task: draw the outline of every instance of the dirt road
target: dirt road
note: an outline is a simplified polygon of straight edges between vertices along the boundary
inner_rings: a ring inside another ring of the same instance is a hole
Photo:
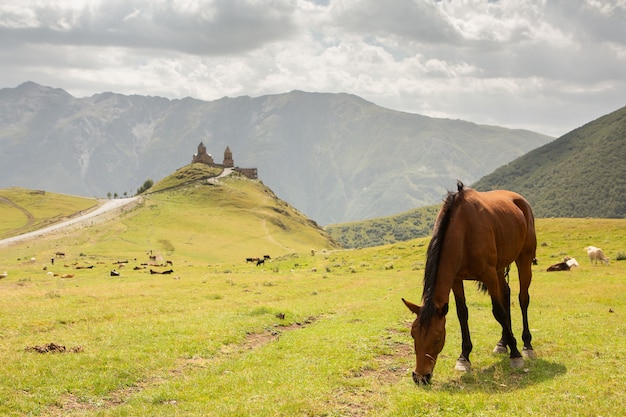
[[[3,246],[30,239],[52,233],[71,226],[76,226],[90,220],[95,221],[105,217],[104,215],[120,209],[127,206],[131,206],[135,203],[139,202],[141,197],[132,197],[126,198],[108,200],[94,210],[77,217],[31,232],[16,236],[0,240],[0,246]]]

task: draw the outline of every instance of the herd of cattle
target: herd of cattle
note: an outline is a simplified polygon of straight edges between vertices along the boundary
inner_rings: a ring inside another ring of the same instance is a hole
[[[141,263],[140,265],[134,267],[133,270],[140,270],[150,268],[149,270],[150,274],[160,274],[167,275],[175,273],[172,268],[162,271],[153,270],[152,267],[162,267],[173,266],[173,261],[167,260],[163,263],[156,264],[158,256],[152,255],[152,251],[148,251],[150,263]],[[117,260],[112,263],[117,266],[110,271],[110,276],[114,277],[119,276],[122,274],[118,270],[126,266],[130,262],[127,260]],[[77,262],[73,262],[72,264],[64,264],[63,267],[77,270],[86,269],[92,269],[96,266],[92,264],[88,265],[81,265]],[[66,257],[64,252],[56,252],[50,260],[52,266],[55,266],[55,260]],[[46,274],[54,276],[59,276],[62,278],[74,278],[76,274],[65,273],[67,274],[60,274],[49,271]],[[103,264],[105,263],[99,260],[98,264]],[[47,265],[42,269],[47,270]],[[31,262],[36,259],[31,258]]]
[[[158,263],[160,256],[154,255],[153,255],[151,250],[147,253],[149,261],[148,263],[142,263],[132,269],[136,271],[138,270],[149,269],[149,273],[152,275],[156,274],[161,275],[171,275],[175,271],[172,269],[173,263],[170,259],[164,262]],[[112,263],[117,267],[110,271],[110,276],[115,277],[121,276],[120,270],[126,266],[129,262],[128,260],[117,260]],[[246,258],[246,263],[253,262],[256,266],[263,265],[266,261],[271,260],[270,255],[263,255],[263,257],[256,257]],[[73,262],[72,264],[64,264],[63,267],[70,268],[77,270],[86,269],[93,269],[96,265],[81,265],[77,262]],[[54,273],[48,270],[47,275],[59,276],[62,278],[74,278],[76,274],[70,273],[62,274]],[[50,261],[53,266],[55,265],[55,261],[61,258],[65,259],[65,252],[56,252]],[[170,269],[160,271],[152,268],[161,267],[168,267],[169,265]],[[42,269],[47,270],[47,265]],[[100,264],[105,262],[96,262]],[[31,261],[35,260],[33,257]],[[9,274],[0,277],[1,278]]]
[[[141,264],[132,268],[135,270],[149,269],[150,274],[169,275],[175,273],[172,268],[160,271],[151,268],[173,266],[173,261],[167,260],[163,263],[156,264],[158,257],[150,252],[148,253],[150,262]],[[609,265],[610,261],[601,248],[593,246],[589,246],[584,249],[589,257],[591,264],[596,264],[599,262]],[[562,262],[551,265],[546,269],[548,272],[557,271],[567,271],[574,267],[580,266],[578,261],[571,257],[565,256]],[[257,266],[262,265],[268,260],[272,260],[268,254],[261,257],[252,257],[246,258],[246,263],[252,263]],[[112,263],[118,267],[110,271],[110,276],[121,276],[119,270],[130,262],[127,260],[119,260]],[[76,262],[70,265],[65,264],[64,267],[71,267],[76,270],[85,269],[93,269],[95,265],[80,265]],[[54,265],[56,259],[65,258],[65,252],[56,252],[53,258],[51,258],[51,264]],[[62,278],[72,278],[76,275],[69,273],[60,275],[48,271],[47,274],[61,277]],[[7,272],[0,274],[0,278],[7,277]],[[43,270],[47,270],[46,266]]]

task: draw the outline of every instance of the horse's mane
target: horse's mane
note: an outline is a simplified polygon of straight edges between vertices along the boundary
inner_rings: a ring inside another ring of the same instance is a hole
[[[438,271],[442,246],[452,215],[453,208],[457,195],[463,191],[464,187],[462,181],[457,181],[457,192],[449,191],[445,200],[442,208],[435,224],[433,235],[428,247],[424,278],[424,288],[422,298],[423,306],[420,312],[420,325],[427,326],[435,314],[435,307],[433,297]]]

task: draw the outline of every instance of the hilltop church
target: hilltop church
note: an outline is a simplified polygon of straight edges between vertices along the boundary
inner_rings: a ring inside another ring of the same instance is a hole
[[[212,156],[207,153],[205,145],[201,142],[199,143],[197,153],[193,155],[192,163],[201,163],[212,166],[226,168],[232,168],[236,171],[252,179],[258,179],[257,168],[243,168],[235,167],[232,153],[228,145],[224,153],[224,157],[222,165],[215,163]]]

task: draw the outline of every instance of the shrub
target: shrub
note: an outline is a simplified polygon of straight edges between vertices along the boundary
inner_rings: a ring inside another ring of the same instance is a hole
[[[138,195],[146,191],[152,187],[154,183],[153,180],[149,179],[147,179],[143,184],[142,186],[138,188],[136,194]]]

